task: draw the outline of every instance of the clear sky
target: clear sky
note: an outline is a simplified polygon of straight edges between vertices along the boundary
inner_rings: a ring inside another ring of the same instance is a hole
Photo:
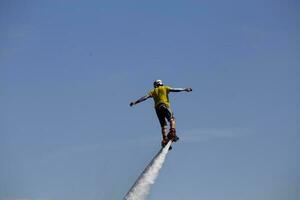
[[[230,0],[176,1],[154,0],[150,1],[132,0],[113,1],[91,0],[80,1],[76,0],[43,1],[35,0],[1,0],[0,7],[0,200],[110,200],[121,199],[143,169],[160,147],[161,135],[151,99],[133,108],[129,107],[129,102],[143,96],[150,90],[155,79],[161,79],[171,87],[193,87],[193,93],[174,93],[170,97],[177,123],[178,133],[181,139],[170,153],[156,183],[152,189],[149,200],[254,200],[298,200],[300,196],[300,106],[300,27],[299,0]]]

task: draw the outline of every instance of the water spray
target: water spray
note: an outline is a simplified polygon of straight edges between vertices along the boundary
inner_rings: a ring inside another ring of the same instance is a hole
[[[162,168],[164,162],[167,154],[172,143],[172,141],[169,141],[167,145],[158,152],[144,170],[130,189],[127,193],[123,199],[124,200],[145,200],[150,191],[152,185],[154,184],[157,177],[161,168]]]

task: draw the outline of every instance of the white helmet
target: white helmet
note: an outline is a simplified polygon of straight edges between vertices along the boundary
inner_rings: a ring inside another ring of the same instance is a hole
[[[156,80],[156,82],[155,80],[153,84],[155,88],[159,86],[162,86],[163,84],[162,80]]]

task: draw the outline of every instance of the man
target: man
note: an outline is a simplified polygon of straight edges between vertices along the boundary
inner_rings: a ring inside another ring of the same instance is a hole
[[[157,80],[152,84],[154,85],[154,89],[153,89],[146,95],[142,97],[136,101],[131,102],[130,105],[131,106],[135,105],[148,99],[149,98],[153,98],[154,100],[155,107],[156,113],[160,123],[162,132],[162,143],[161,143],[163,147],[167,144],[169,140],[171,140],[175,142],[179,139],[176,134],[176,125],[174,116],[170,107],[169,96],[168,97],[169,92],[181,92],[183,91],[190,92],[193,90],[190,88],[172,88],[168,86],[164,86],[162,81],[161,80]],[[167,125],[166,118],[170,124],[170,129],[168,135],[167,132]]]

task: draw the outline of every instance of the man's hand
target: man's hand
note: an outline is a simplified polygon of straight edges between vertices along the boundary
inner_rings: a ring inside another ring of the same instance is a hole
[[[133,102],[131,102],[130,105],[131,107],[136,104]]]
[[[192,88],[186,88],[185,91],[190,92],[192,91]]]

